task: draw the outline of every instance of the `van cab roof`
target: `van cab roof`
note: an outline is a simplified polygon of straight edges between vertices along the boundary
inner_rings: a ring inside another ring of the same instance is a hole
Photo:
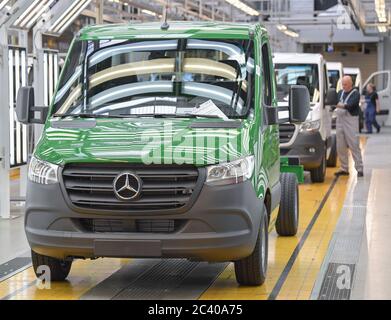
[[[360,74],[361,72],[360,68],[355,68],[348,67],[344,68],[344,73],[349,74]]]
[[[327,68],[330,70],[342,70],[343,68],[343,64],[340,62],[327,62]]]
[[[116,24],[89,26],[82,29],[79,34],[79,39],[84,40],[124,39],[167,38],[204,38],[237,39],[248,39],[251,31],[254,32],[257,28],[263,33],[267,31],[261,24],[247,24],[208,22],[168,22],[169,26],[167,30],[162,30],[162,23],[154,23],[140,23]]]
[[[323,61],[323,57],[321,54],[299,53],[275,53],[273,59],[274,63],[297,63],[301,64],[302,63],[315,64],[319,64]]]

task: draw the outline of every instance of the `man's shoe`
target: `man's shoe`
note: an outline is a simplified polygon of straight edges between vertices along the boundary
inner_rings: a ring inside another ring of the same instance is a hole
[[[358,178],[364,177],[364,173],[362,172],[358,172],[357,176],[360,177]]]
[[[377,129],[377,133],[380,133],[381,129],[381,127],[378,127]]]
[[[335,173],[336,178],[337,177],[344,176],[349,176],[349,172],[342,170],[341,170]]]

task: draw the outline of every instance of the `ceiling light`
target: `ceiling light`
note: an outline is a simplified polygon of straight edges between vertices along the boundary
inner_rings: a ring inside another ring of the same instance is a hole
[[[158,15],[156,13],[149,10],[143,9],[141,12],[148,15],[154,16]]]
[[[378,27],[378,31],[381,33],[386,33],[388,30],[387,26],[383,25],[379,25]]]
[[[41,18],[43,13],[54,3],[54,0],[35,0],[16,20],[14,23],[14,26],[19,28],[28,29]]]
[[[0,10],[2,10],[7,4],[10,0],[4,0],[0,2]]]
[[[50,26],[48,30],[49,32],[61,34],[80,14],[91,2],[91,0],[77,0],[72,3],[63,13],[63,14],[59,16],[57,20]]]
[[[239,0],[224,0],[238,9],[244,12],[249,15],[254,16],[259,16],[260,14],[259,12],[246,4]]]
[[[388,22],[387,21],[387,17],[386,10],[385,0],[375,0],[375,10],[378,17],[379,22],[384,23]]]
[[[278,26],[277,24],[277,28],[278,30],[283,32],[287,30],[288,29],[286,25],[279,24]]]
[[[277,29],[286,35],[294,38],[298,38],[299,37],[299,33],[293,30],[288,28],[287,26],[282,24],[278,24],[277,27]]]

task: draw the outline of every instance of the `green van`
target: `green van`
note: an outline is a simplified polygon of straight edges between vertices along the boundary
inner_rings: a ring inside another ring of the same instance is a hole
[[[33,266],[38,276],[40,265],[50,266],[52,281],[60,281],[68,277],[73,259],[94,259],[102,257],[163,258],[184,258],[192,260],[213,262],[234,261],[238,283],[246,285],[261,285],[266,277],[268,250],[268,230],[275,225],[280,236],[296,235],[298,220],[298,180],[295,174],[281,172],[299,172],[301,168],[293,159],[280,159],[278,125],[280,121],[301,122],[306,119],[309,108],[309,95],[306,87],[292,86],[289,108],[277,108],[276,84],[267,31],[263,26],[215,23],[177,23],[166,25],[148,24],[110,25],[87,27],[74,38],[50,108],[35,107],[33,87],[24,87],[19,90],[16,110],[19,121],[26,124],[45,123],[44,131],[30,161],[26,204],[25,229],[32,250]]]

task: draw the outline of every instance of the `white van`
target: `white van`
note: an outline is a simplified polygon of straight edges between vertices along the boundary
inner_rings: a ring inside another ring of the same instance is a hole
[[[390,117],[391,109],[391,70],[385,70],[383,71],[379,71],[372,74],[365,82],[363,86],[363,94],[365,94],[365,90],[367,85],[371,83],[375,84],[379,98],[380,102],[381,112],[377,117],[378,122],[382,125],[391,126],[391,115]]]
[[[288,104],[290,86],[295,85],[305,85],[309,89],[311,97],[311,110],[306,122],[301,125],[296,125],[288,123],[280,125],[280,147],[282,156],[297,156],[306,170],[310,171],[313,182],[324,182],[327,166],[335,167],[337,158],[336,149],[336,138],[331,133],[331,113],[326,101],[330,91],[329,87],[326,63],[322,55],[316,54],[276,53],[274,56],[274,60],[278,89],[277,90],[279,105],[283,106]]]
[[[336,89],[337,93],[338,92],[343,89],[342,88],[342,79],[344,76],[344,68],[342,63],[338,62],[327,62],[327,64],[328,74],[330,87]]]

